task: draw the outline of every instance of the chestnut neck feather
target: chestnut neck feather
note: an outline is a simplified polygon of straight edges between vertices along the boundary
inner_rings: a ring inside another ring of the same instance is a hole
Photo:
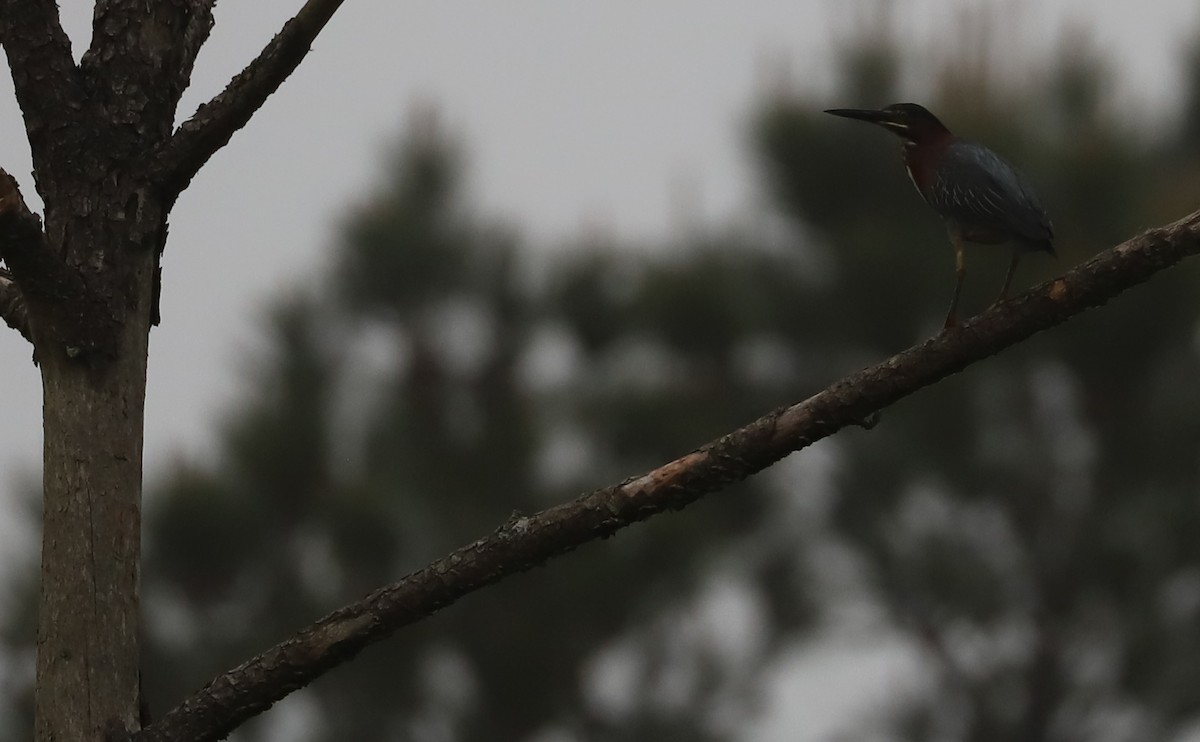
[[[903,136],[903,159],[906,170],[915,187],[927,201],[936,176],[936,164],[942,153],[953,141],[955,136],[943,128],[939,131],[920,132],[920,139],[914,140],[907,136]]]

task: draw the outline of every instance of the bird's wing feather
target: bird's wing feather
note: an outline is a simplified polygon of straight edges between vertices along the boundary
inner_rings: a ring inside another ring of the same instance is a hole
[[[959,223],[1011,234],[1017,238],[1032,242],[1046,241],[1053,237],[1052,227],[1037,197],[1013,168],[996,154],[981,146],[959,140],[946,149],[939,164],[937,179],[932,190],[933,204],[944,216]]]

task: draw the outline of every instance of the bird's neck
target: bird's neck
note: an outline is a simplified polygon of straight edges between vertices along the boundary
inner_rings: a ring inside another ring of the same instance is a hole
[[[945,149],[952,142],[953,138],[949,133],[943,137],[938,137],[918,143],[908,140],[903,140],[903,159],[906,170],[915,187],[927,201],[936,176],[936,164]]]

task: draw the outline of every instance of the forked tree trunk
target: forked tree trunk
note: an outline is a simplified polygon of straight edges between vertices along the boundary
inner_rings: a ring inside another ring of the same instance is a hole
[[[208,158],[240,128],[303,58],[342,0],[308,0],[243,73],[178,129],[174,128],[176,109],[198,53],[212,28],[214,0],[96,0],[91,45],[77,64],[53,0],[0,0],[0,42],[7,56],[33,156],[36,186],[45,204],[45,225],[27,209],[14,179],[0,168],[0,256],[8,268],[0,274],[0,316],[32,341],[42,374],[44,401],[44,518],[34,731],[37,742],[75,742],[117,738],[139,728],[139,578],[143,416],[149,328],[157,321],[158,258],[165,244],[167,216],[175,200]]]
[[[25,206],[14,179],[0,170],[0,253],[19,287],[27,327],[42,373],[44,408],[44,514],[35,706],[35,737],[38,742],[91,742],[139,728],[139,590],[143,425],[149,328],[156,317],[157,261],[165,242],[167,213],[193,172],[166,165],[159,151],[171,138],[176,107],[189,78],[194,57],[211,28],[213,0],[177,0],[149,3],[138,0],[96,0],[91,47],[76,64],[52,0],[0,0],[0,40],[7,55],[33,156],[35,182],[45,205],[45,225]]]

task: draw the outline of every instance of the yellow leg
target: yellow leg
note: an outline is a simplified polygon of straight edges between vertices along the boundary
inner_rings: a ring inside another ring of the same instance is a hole
[[[997,302],[1002,301],[1006,299],[1010,288],[1013,277],[1021,256],[1019,249],[1014,249],[1011,262],[1003,285],[999,296]]]
[[[956,284],[948,312],[945,321],[944,328],[950,328],[957,324],[956,315],[962,288],[966,274],[963,242],[960,235],[952,231],[950,237],[955,253]]]

